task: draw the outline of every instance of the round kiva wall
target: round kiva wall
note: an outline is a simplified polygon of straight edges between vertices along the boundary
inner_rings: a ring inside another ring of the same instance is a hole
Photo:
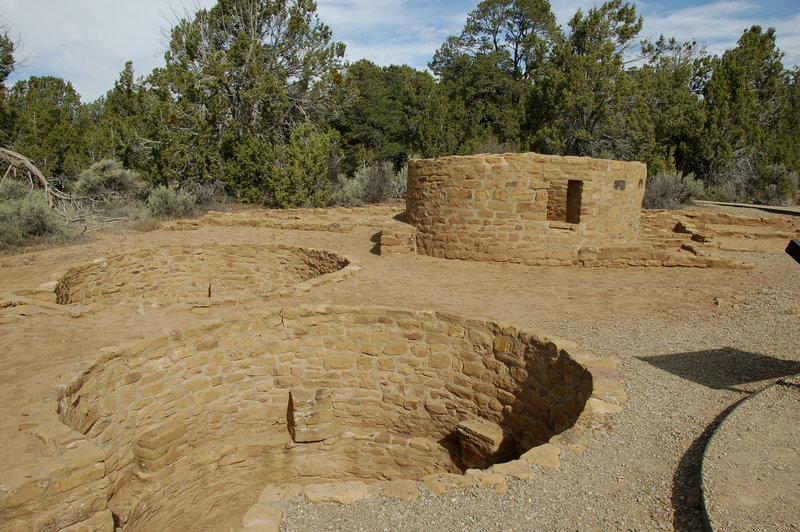
[[[522,263],[532,265],[564,265],[575,264],[580,248],[606,245],[634,240],[637,235],[647,169],[643,163],[576,157],[566,157],[525,153],[456,156],[409,161],[407,204],[408,221],[417,229],[417,250],[434,257]]]
[[[364,308],[315,307],[283,310],[227,319],[107,351],[101,359],[62,390],[59,408],[60,419],[93,442],[105,463],[92,480],[97,499],[107,502],[118,525],[130,530],[198,529],[215,523],[239,504],[242,512],[251,504],[254,491],[266,482],[303,484],[341,480],[418,479],[435,472],[456,472],[511,460],[574,425],[593,394],[592,356],[569,344],[555,342],[539,334],[509,326],[442,313]]]
[[[328,251],[281,245],[217,244],[166,245],[155,249],[143,249],[98,260],[70,269],[59,281],[56,287],[56,296],[58,304],[113,304],[124,300],[137,299],[157,300],[164,304],[195,302],[214,303],[245,296],[265,296],[289,289],[301,283],[339,272],[347,276],[355,269],[345,257]]]

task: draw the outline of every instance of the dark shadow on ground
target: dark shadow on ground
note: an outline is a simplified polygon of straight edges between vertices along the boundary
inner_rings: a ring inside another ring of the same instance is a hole
[[[705,528],[702,509],[701,478],[702,457],[709,440],[720,423],[745,397],[731,405],[721,413],[710,423],[699,437],[694,440],[681,459],[673,477],[671,503],[674,510],[673,529],[679,532],[694,532]]]
[[[393,218],[394,220],[406,223],[408,223],[407,216],[407,212],[404,211],[395,215]]]
[[[373,247],[370,249],[370,253],[376,255],[380,255],[380,244],[381,236],[382,232],[380,231],[371,236],[370,241],[374,243]]]
[[[733,348],[727,347],[718,349],[637,358],[658,368],[696,383],[715,389],[721,389],[749,393],[749,390],[736,388],[743,384],[767,380],[773,380],[800,373],[800,362],[785,360]]]

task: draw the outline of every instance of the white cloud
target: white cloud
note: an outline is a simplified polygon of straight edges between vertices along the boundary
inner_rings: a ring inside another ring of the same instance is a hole
[[[684,41],[696,40],[707,47],[708,52],[720,56],[728,49],[735,47],[743,32],[754,25],[759,25],[765,30],[770,27],[776,28],[777,45],[785,53],[784,64],[790,66],[800,63],[800,12],[786,18],[777,17],[754,2],[740,0],[713,2],[705,5],[685,8],[662,15],[656,12],[649,13],[645,10],[644,25],[642,35],[656,38],[661,34],[672,36]]]
[[[0,16],[3,22],[11,28],[12,35],[20,35],[22,39],[21,68],[9,81],[26,78],[32,75],[53,75],[72,82],[84,101],[91,101],[110,89],[127,60],[133,60],[137,75],[144,75],[163,63],[164,39],[163,32],[176,15],[184,12],[181,0],[138,0],[134,2],[114,0],[27,0],[23,2],[16,0],[0,0]],[[203,0],[185,5],[213,5],[214,0]]]
[[[449,35],[460,33],[468,12],[474,8],[477,2],[466,1],[435,2],[416,0],[318,0],[318,12],[321,19],[333,29],[333,39],[344,41],[347,46],[346,56],[351,62],[365,57],[382,66],[393,64],[407,64],[417,68],[424,69],[436,50]]]
[[[216,4],[213,0],[0,0],[0,22],[10,26],[13,34],[23,37],[23,67],[10,82],[33,75],[53,75],[72,82],[85,101],[91,101],[111,88],[127,60],[133,60],[137,75],[146,75],[155,67],[163,65],[163,54],[166,47],[165,33],[177,18]],[[334,39],[347,43],[347,58],[352,61],[367,58],[380,65],[405,64],[424,69],[435,51],[449,35],[460,33],[468,13],[476,7],[480,0],[317,0],[319,18],[331,27]],[[707,46],[710,52],[719,54],[736,43],[743,30],[754,24],[777,27],[779,47],[786,53],[785,65],[800,64],[800,9],[784,6],[784,12],[795,11],[791,16],[777,17],[774,10],[757,3],[766,0],[721,0],[704,5],[679,8],[657,6],[658,0],[635,0],[645,21],[643,36],[657,37],[661,33],[684,40],[696,39]],[[586,11],[601,0],[552,0],[551,4],[560,24],[565,25],[579,7]]]

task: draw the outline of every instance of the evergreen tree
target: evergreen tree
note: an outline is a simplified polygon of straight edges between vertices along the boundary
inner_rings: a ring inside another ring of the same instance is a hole
[[[173,178],[202,181],[221,177],[238,196],[248,200],[279,198],[280,192],[270,188],[281,181],[271,174],[290,165],[289,161],[278,161],[256,169],[256,173],[240,184],[238,167],[244,155],[264,151],[287,155],[282,148],[291,138],[294,131],[309,122],[323,126],[332,113],[333,91],[342,77],[338,74],[344,49],[343,44],[331,42],[331,30],[317,19],[315,2],[308,0],[221,0],[211,10],[199,10],[192,20],[181,20],[172,30],[165,68],[155,70],[148,80],[153,96],[148,114],[147,135],[153,146],[153,172],[157,179]]]
[[[758,26],[753,26],[742,35],[736,47],[726,52],[712,64],[713,72],[703,91],[706,118],[698,164],[699,173],[706,181],[714,183],[730,182],[741,192],[752,194],[756,191],[758,176],[765,166],[773,162],[780,142],[776,137],[780,130],[778,126],[787,106],[786,89],[790,83],[781,60],[783,55],[776,45],[774,27],[765,32]]]
[[[636,131],[648,130],[653,134],[646,140],[640,137],[635,159],[647,163],[650,175],[668,171],[691,172],[703,130],[697,126],[704,121],[703,110],[698,92],[704,83],[703,78],[709,58],[704,49],[693,42],[681,42],[661,36],[655,43],[643,42],[643,55],[648,59],[644,65],[634,70],[634,89],[641,97],[647,116],[639,119],[631,128]]]
[[[631,74],[625,70],[626,56],[638,42],[636,38],[642,26],[642,19],[636,13],[634,5],[616,0],[611,0],[598,7],[593,7],[585,14],[579,9],[569,22],[570,32],[559,36],[550,57],[538,75],[528,103],[528,118],[529,141],[533,149],[547,153],[588,156],[616,156],[630,159],[635,151],[635,143],[629,132],[638,126],[632,122],[630,112],[641,104],[634,91],[635,86]]]
[[[521,127],[524,116],[524,99],[533,80],[552,43],[555,20],[547,0],[484,0],[469,14],[463,32],[458,36],[452,36],[438,49],[429,65],[447,91],[450,100],[460,102],[460,106],[468,110],[462,129],[469,132],[471,137],[463,141],[462,150],[469,151],[487,143],[501,143],[520,144]]]
[[[41,77],[32,76],[27,80],[17,82],[10,91],[8,98],[9,104],[15,116],[9,144],[13,150],[23,154],[34,162],[46,177],[67,178],[76,176],[80,171],[84,160],[80,145],[75,139],[81,139],[78,128],[81,112],[80,97],[70,83],[58,78],[49,76]]]
[[[14,57],[15,45],[4,26],[0,25],[0,145],[7,145],[12,141],[11,132],[14,128],[14,114],[7,104],[7,91],[5,82],[9,75],[14,71],[15,63]]]

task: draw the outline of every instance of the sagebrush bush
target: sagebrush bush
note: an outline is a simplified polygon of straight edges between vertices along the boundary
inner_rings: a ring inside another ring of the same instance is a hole
[[[353,178],[339,176],[333,194],[333,204],[344,206],[354,206],[373,203],[378,203],[405,198],[406,193],[407,171],[407,165],[396,173],[391,162],[381,162],[360,168]]]
[[[764,167],[761,171],[759,177],[759,185],[755,200],[768,205],[793,205],[798,195],[798,182],[800,178],[797,173],[790,170],[783,165],[774,164]]]
[[[745,202],[746,200],[733,183],[722,183],[712,187],[708,191],[707,196],[715,201],[728,202]]]
[[[27,182],[16,179],[6,178],[0,184],[0,200],[11,200],[20,199],[26,196],[32,189],[29,183]]]
[[[173,189],[162,186],[154,189],[150,194],[148,201],[148,209],[152,217],[163,219],[172,219],[186,217],[190,216],[193,212],[196,202],[195,197],[184,191],[177,191]]]
[[[683,175],[675,171],[660,173],[648,178],[646,184],[645,192],[643,200],[643,207],[650,209],[663,209],[674,210],[682,208],[693,200],[704,196],[704,187],[702,182],[694,178],[693,174]]]
[[[13,199],[3,199],[0,203],[0,249],[6,249],[20,245],[44,240],[55,241],[64,241],[75,236],[61,216],[48,205],[46,197],[41,190],[29,190],[24,196]]]
[[[24,240],[23,234],[19,227],[5,221],[0,221],[0,250],[5,250],[16,247],[22,244]]]
[[[94,164],[88,169],[82,172],[74,186],[74,192],[76,196],[104,200],[108,200],[120,197],[129,197],[137,199],[144,199],[150,186],[138,173],[124,168],[121,162],[113,159],[104,159]]]
[[[201,183],[193,181],[184,185],[183,190],[195,197],[196,205],[209,206],[220,205],[230,203],[233,199],[228,195],[225,184],[219,180],[213,180]]]

